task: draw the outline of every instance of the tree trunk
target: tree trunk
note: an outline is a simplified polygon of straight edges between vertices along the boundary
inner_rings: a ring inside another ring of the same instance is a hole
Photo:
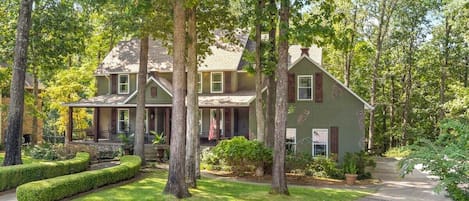
[[[10,101],[8,115],[8,126],[6,134],[5,147],[5,156],[3,164],[5,166],[22,164],[21,153],[21,144],[24,107],[24,92],[25,72],[27,68],[27,53],[29,41],[29,31],[31,26],[32,0],[22,0],[18,18],[16,38],[14,53],[14,64],[12,80],[10,88]]]
[[[412,62],[413,58],[412,57],[414,53],[414,47],[413,49],[414,41],[414,36],[411,36],[410,42],[409,45],[409,49],[407,53],[408,57],[407,61],[405,65],[405,69],[406,75],[404,92],[405,98],[403,116],[403,131],[401,141],[401,145],[403,146],[407,145],[407,141],[409,137],[408,134],[410,126],[411,101],[412,77]],[[413,32],[413,28],[411,32],[412,34]]]
[[[179,198],[191,197],[185,182],[185,148],[186,116],[185,101],[186,89],[185,60],[185,46],[186,42],[185,33],[185,17],[184,0],[174,0],[173,6],[174,12],[173,48],[173,71],[172,80],[173,84],[172,117],[171,131],[170,152],[170,159],[168,179],[164,191],[165,194],[171,194]]]
[[[149,35],[143,35],[140,40],[140,51],[138,79],[137,99],[136,118],[135,136],[134,147],[134,155],[141,156],[143,165],[145,164],[144,149],[144,141],[145,131],[144,127],[145,119],[145,91],[147,70],[149,46]]]
[[[32,117],[32,144],[37,144],[38,138],[39,138],[38,129],[38,114],[40,110],[39,106],[38,87],[39,84],[37,76],[37,68],[38,67],[34,66],[33,73],[33,91],[34,101],[33,106],[35,109],[35,110]]]
[[[288,45],[289,17],[290,0],[281,0],[280,17],[279,44],[278,51],[279,59],[276,73],[277,79],[276,98],[275,125],[274,148],[274,153],[272,173],[272,182],[271,193],[276,194],[282,194],[289,195],[286,181],[285,168],[285,139],[286,133],[287,111],[287,89],[288,81],[287,77],[288,67]]]
[[[350,78],[352,62],[354,54],[354,44],[356,28],[357,10],[358,10],[357,5],[355,5],[354,9],[353,20],[352,18],[353,23],[352,28],[352,33],[350,39],[350,43],[347,49],[346,56],[345,69],[344,74],[345,86],[349,88],[350,82]]]
[[[391,87],[390,91],[391,95],[391,102],[389,116],[390,114],[390,129],[392,130],[394,129],[395,121],[395,106],[396,102],[395,95],[395,76],[393,75],[391,75]],[[390,141],[390,148],[394,146],[393,144],[394,140],[392,134],[389,139]]]
[[[265,137],[265,145],[270,148],[274,147],[275,118],[275,97],[276,99],[275,92],[276,88],[275,77],[275,64],[277,63],[276,58],[276,33],[277,19],[277,15],[276,0],[270,0],[269,4],[270,16],[270,25],[271,29],[269,31],[269,37],[270,49],[268,67],[271,68],[270,73],[266,74],[266,82],[267,88],[266,101],[266,110]]]
[[[186,184],[192,188],[196,188],[197,171],[196,166],[199,156],[197,151],[199,146],[198,142],[199,140],[199,117],[198,98],[197,81],[198,77],[197,70],[197,41],[196,18],[196,7],[194,6],[191,8],[187,9],[188,21],[188,48],[187,71],[187,117],[186,148],[186,165],[185,169],[186,173]]]
[[[441,64],[440,71],[440,81],[439,102],[439,121],[441,122],[445,117],[445,111],[443,107],[446,101],[445,100],[446,84],[447,72],[446,72],[449,66],[448,64],[449,62],[449,45],[450,41],[451,26],[449,23],[449,16],[446,16],[445,21],[445,27],[444,56],[444,62],[442,66]],[[440,132],[442,131],[441,129]]]
[[[261,61],[262,50],[261,45],[261,38],[262,30],[261,21],[263,10],[265,4],[264,0],[258,0],[258,4],[256,6],[256,13],[255,38],[256,43],[255,62],[256,63],[255,70],[255,78],[256,86],[255,84],[256,96],[256,117],[257,129],[256,131],[257,135],[256,139],[260,142],[264,142],[265,121],[263,103],[262,88],[263,90],[263,73],[262,71],[263,65]]]

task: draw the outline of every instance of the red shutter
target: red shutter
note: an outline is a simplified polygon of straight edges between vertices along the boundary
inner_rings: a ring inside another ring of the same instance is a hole
[[[319,72],[321,73],[315,73],[315,81],[314,94],[315,102],[318,103],[322,103],[323,101],[323,73]]]
[[[331,127],[330,130],[330,150],[331,154],[335,154],[336,155],[338,154],[339,146],[339,128],[337,127]]]
[[[110,133],[111,131],[110,135],[113,135],[117,134],[117,110],[116,108],[112,108],[111,111],[111,124]]]
[[[111,74],[111,94],[117,94],[118,76],[117,74]]]
[[[224,72],[224,93],[230,93],[231,91],[231,72]]]
[[[296,100],[296,91],[295,74],[293,73],[289,73],[288,76],[288,103],[294,103]]]
[[[225,132],[224,130],[224,136],[226,137],[230,137],[231,135],[231,108],[225,108],[224,111],[224,117],[225,123],[224,128]]]
[[[157,95],[157,87],[151,87],[151,97],[156,97]]]

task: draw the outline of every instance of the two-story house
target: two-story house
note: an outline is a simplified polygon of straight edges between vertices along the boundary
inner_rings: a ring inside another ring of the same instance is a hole
[[[310,153],[314,155],[324,155],[337,154],[341,156],[346,152],[353,152],[361,150],[365,132],[364,125],[364,109],[373,109],[366,102],[341,83],[321,67],[321,49],[316,47],[303,50],[297,45],[291,45],[290,50],[289,85],[289,107],[287,136],[288,148],[293,151]],[[137,86],[137,76],[139,64],[139,40],[121,41],[106,57],[95,72],[97,87],[97,96],[89,99],[67,104],[71,118],[74,108],[94,108],[94,114],[92,132],[95,141],[114,141],[120,133],[131,133],[135,132],[136,95],[138,87],[145,87],[146,114],[145,123],[146,130],[164,133],[169,142],[172,100],[172,59],[167,50],[159,41],[150,41],[149,47],[148,78],[145,86]],[[247,63],[242,60],[244,49],[251,49],[253,45],[246,35],[238,35],[240,46],[225,44],[221,42],[211,47],[213,54],[207,56],[199,66],[198,71],[199,80],[198,82],[201,143],[208,143],[210,130],[216,133],[216,139],[230,138],[234,136],[255,136],[256,129],[255,106],[255,83],[254,76],[243,69]],[[71,142],[73,133],[73,123],[70,118],[66,139]]]

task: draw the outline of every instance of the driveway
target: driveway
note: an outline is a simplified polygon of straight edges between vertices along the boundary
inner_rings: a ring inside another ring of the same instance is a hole
[[[450,199],[444,196],[442,191],[439,195],[433,191],[437,183],[434,179],[430,179],[428,175],[416,170],[411,174],[405,176],[405,178],[400,178],[397,166],[398,161],[396,159],[388,158],[380,158],[382,157],[376,159],[377,167],[371,171],[374,178],[379,178],[382,182],[381,187],[379,187],[376,193],[361,199],[358,201],[394,201],[398,200],[407,201],[450,201]]]

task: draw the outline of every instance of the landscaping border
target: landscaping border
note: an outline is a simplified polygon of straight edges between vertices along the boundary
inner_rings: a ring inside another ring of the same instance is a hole
[[[51,178],[59,176],[81,172],[87,169],[90,159],[90,154],[83,152],[79,152],[73,159],[62,161],[41,162],[30,164],[20,165],[0,167],[0,191],[11,189],[23,184],[34,181]]]
[[[79,193],[84,192],[106,185],[129,179],[135,176],[139,171],[141,164],[141,158],[137,156],[123,156],[121,159],[121,164],[113,167],[97,170],[83,172],[75,174],[62,176],[58,177],[29,183],[19,186],[16,192],[18,201],[50,201],[59,200]]]

